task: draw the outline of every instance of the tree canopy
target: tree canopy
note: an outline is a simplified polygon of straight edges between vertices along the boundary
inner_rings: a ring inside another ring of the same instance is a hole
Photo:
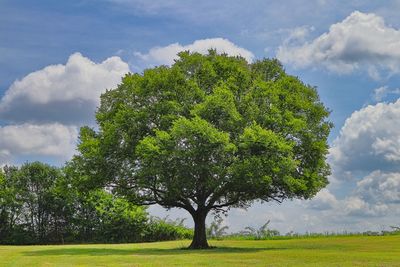
[[[107,187],[139,204],[158,204],[167,208],[178,207],[186,210],[192,215],[195,225],[195,233],[191,248],[208,248],[205,231],[205,218],[210,211],[219,211],[234,207],[246,207],[256,200],[271,201],[281,201],[294,198],[307,199],[312,197],[328,183],[329,167],[325,160],[328,149],[327,138],[332,125],[327,119],[329,112],[320,101],[316,88],[305,84],[296,77],[286,74],[280,63],[274,59],[265,59],[249,63],[242,57],[234,57],[211,50],[207,55],[182,51],[173,66],[161,66],[145,70],[142,74],[136,73],[126,75],[116,89],[109,90],[101,96],[101,104],[96,114],[98,129],[83,127],[80,133],[79,154],[72,160],[81,170],[88,184]]]

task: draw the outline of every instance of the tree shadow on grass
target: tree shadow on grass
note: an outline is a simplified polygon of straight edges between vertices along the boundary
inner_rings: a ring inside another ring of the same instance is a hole
[[[96,256],[119,255],[160,255],[164,256],[169,255],[180,255],[201,254],[205,254],[238,253],[236,254],[245,253],[251,253],[263,251],[276,250],[284,250],[288,248],[284,248],[279,247],[255,248],[225,247],[224,247],[218,247],[218,248],[198,250],[193,250],[178,248],[169,249],[149,248],[138,248],[124,249],[102,248],[60,248],[31,251],[23,252],[24,255],[29,256],[48,256],[75,255]]]

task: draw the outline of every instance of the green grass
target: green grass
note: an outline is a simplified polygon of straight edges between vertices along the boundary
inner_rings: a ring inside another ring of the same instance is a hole
[[[238,240],[209,241],[211,245],[218,248],[208,250],[196,251],[181,249],[188,245],[190,241],[180,241],[134,244],[65,245],[51,246],[0,246],[0,266],[13,266],[17,267],[30,266],[159,266],[296,266],[400,266],[400,235],[395,236],[359,236],[293,239],[287,240],[262,240],[258,241]]]

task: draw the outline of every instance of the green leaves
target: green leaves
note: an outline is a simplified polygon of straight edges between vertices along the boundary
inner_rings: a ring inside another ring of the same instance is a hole
[[[173,125],[169,131],[156,131],[154,136],[149,136],[143,139],[137,146],[136,151],[139,161],[142,167],[138,174],[139,179],[145,180],[149,180],[149,176],[157,177],[157,183],[168,189],[164,192],[164,196],[169,195],[169,199],[178,199],[183,195],[194,194],[199,190],[200,184],[203,191],[212,191],[217,184],[213,182],[206,182],[211,177],[218,178],[222,173],[226,172],[224,169],[227,160],[232,160],[232,157],[237,149],[235,145],[230,142],[229,134],[218,130],[213,125],[198,117],[191,119],[181,118],[175,121]]]
[[[117,88],[102,95],[99,109],[96,115],[99,126],[98,132],[83,127],[81,133],[80,154],[74,158],[84,170],[87,176],[96,181],[103,181],[116,187],[119,192],[143,203],[157,203],[166,207],[181,207],[191,211],[198,208],[219,208],[234,205],[245,205],[256,199],[271,200],[282,200],[286,198],[310,198],[326,185],[329,168],[325,158],[328,150],[327,139],[331,125],[326,119],[329,113],[320,101],[316,89],[301,82],[298,78],[287,75],[277,60],[264,59],[249,64],[243,58],[217,54],[213,49],[207,55],[185,52],[179,53],[180,57],[172,67],[163,66],[145,70],[143,74],[128,74]]]
[[[265,153],[267,152],[275,154],[286,153],[290,153],[292,148],[294,144],[270,130],[263,128],[255,122],[250,126],[245,128],[243,133],[240,137],[240,147],[246,150],[252,150],[248,152],[251,154]]]
[[[231,132],[238,127],[242,119],[241,115],[236,108],[235,97],[232,91],[226,86],[216,87],[213,91],[213,93],[207,96],[202,103],[197,104],[192,110],[192,114],[200,117],[211,123],[216,127],[222,130],[227,132]]]

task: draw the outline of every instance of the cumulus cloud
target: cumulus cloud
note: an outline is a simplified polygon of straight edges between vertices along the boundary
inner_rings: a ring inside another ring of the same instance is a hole
[[[344,198],[338,201],[321,191],[322,195],[316,198],[313,205],[325,210],[331,209],[331,213],[343,216],[363,217],[368,216],[386,216],[390,213],[397,214],[400,210],[400,127],[398,123],[400,116],[400,99],[393,103],[380,103],[365,107],[353,113],[346,121],[342,128],[339,137],[333,142],[329,159],[333,168],[336,178],[344,180],[349,177],[356,179],[362,174],[362,178],[355,183],[355,188]],[[333,203],[336,205],[326,205],[326,203]]]
[[[390,172],[386,173],[378,170],[371,173],[358,182],[357,183],[357,187],[356,194],[361,198],[366,201],[370,203],[374,203],[381,204],[385,203],[388,204],[400,204],[400,173],[396,172]]]
[[[331,217],[338,217],[345,218],[349,217],[356,218],[387,216],[400,213],[400,126],[398,122],[400,115],[400,99],[393,103],[381,103],[367,106],[355,112],[347,119],[338,136],[334,141],[330,150],[329,159],[335,178],[342,181],[341,191],[348,191],[347,195],[338,198],[326,189],[322,190],[307,206],[313,209],[322,210]],[[385,87],[376,91],[383,97],[388,92],[393,91]]]
[[[313,209],[319,210],[323,210],[335,208],[338,204],[338,200],[336,198],[328,189],[324,188],[319,192],[317,194],[309,203],[308,206]]]
[[[4,164],[4,162],[11,162],[14,157],[19,156],[49,156],[61,159],[67,159],[71,157],[75,150],[78,133],[78,128],[73,126],[67,126],[57,123],[53,124],[48,124],[40,125],[28,124],[12,125],[0,127],[0,158]]]
[[[364,217],[385,215],[389,209],[387,205],[383,204],[369,203],[364,200],[363,199],[356,196],[350,196],[343,201],[342,210],[341,208],[338,212],[342,211],[343,215],[350,216]]]
[[[400,172],[383,172],[378,170],[372,172],[357,182],[356,188],[350,196],[343,201],[342,209],[347,215],[364,216],[376,216],[387,215],[390,211],[393,215],[399,213],[400,209]]]
[[[342,21],[338,23],[331,25],[328,32],[324,33],[310,42],[306,42],[300,45],[293,45],[289,43],[285,43],[277,49],[277,56],[283,63],[295,65],[295,67],[324,66],[329,70],[340,73],[349,73],[359,70],[366,70],[372,78],[379,79],[379,70],[386,70],[392,73],[400,73],[400,30],[396,29],[385,24],[384,19],[377,15],[370,13],[368,14],[357,11],[355,11]]]
[[[361,217],[370,217],[386,215],[390,212],[395,215],[400,212],[400,172],[384,172],[377,170],[367,175],[357,182],[354,189],[350,191],[348,195],[342,199],[337,199],[328,189],[324,189],[319,192],[314,199],[308,202],[306,207],[321,211],[325,211],[332,216],[340,216],[344,217],[348,216]]]
[[[121,81],[121,77],[129,71],[129,66],[118,57],[111,57],[100,63],[96,63],[78,53],[71,55],[65,65],[50,65],[41,70],[33,72],[29,74],[20,80],[15,81],[6,92],[0,101],[0,118],[11,123],[22,123],[26,122],[41,123],[57,122],[69,124],[75,124],[86,123],[93,121],[95,109],[99,102],[100,94],[107,89],[112,89]]]
[[[355,172],[371,172],[375,170],[390,171],[400,171],[400,126],[399,122],[400,114],[400,99],[393,103],[379,103],[375,105],[370,105],[354,112],[346,121],[340,132],[339,136],[334,140],[333,145],[330,150],[329,160],[333,168],[336,178],[339,179]]]
[[[195,40],[192,44],[182,45],[178,43],[174,43],[167,46],[161,47],[153,47],[146,53],[135,52],[134,55],[148,66],[163,65],[169,65],[173,64],[175,59],[177,59],[177,53],[188,50],[192,52],[196,52],[206,54],[209,49],[216,49],[218,53],[226,53],[232,56],[241,56],[250,62],[254,57],[253,53],[246,49],[238,46],[226,39],[222,38],[211,38],[209,39]]]

